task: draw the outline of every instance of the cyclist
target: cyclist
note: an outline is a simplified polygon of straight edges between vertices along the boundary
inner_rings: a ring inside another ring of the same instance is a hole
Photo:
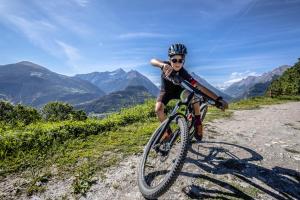
[[[228,108],[228,103],[222,99],[222,97],[217,95],[213,92],[197,82],[186,70],[183,66],[185,61],[185,57],[187,53],[186,47],[182,44],[177,43],[171,45],[168,50],[169,61],[162,61],[158,59],[151,59],[150,63],[154,66],[158,67],[162,70],[161,79],[161,86],[160,93],[157,98],[157,101],[155,107],[155,111],[160,122],[163,122],[166,118],[164,111],[164,109],[168,102],[172,99],[179,99],[184,90],[181,86],[173,84],[168,78],[174,70],[175,73],[191,83],[195,87],[215,101],[217,106],[223,109],[223,111]],[[195,103],[193,109],[194,107],[195,119],[195,138],[199,141],[201,141],[203,136],[203,128],[202,121],[200,115],[200,103]],[[163,134],[163,140],[168,139],[170,135],[170,130]]]

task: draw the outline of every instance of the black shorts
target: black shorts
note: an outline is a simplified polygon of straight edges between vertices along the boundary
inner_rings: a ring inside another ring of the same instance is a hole
[[[180,96],[182,92],[184,89],[182,88],[180,89],[179,89],[175,91],[170,92],[168,91],[161,90],[157,98],[157,102],[161,102],[165,105],[167,105],[168,102],[173,99],[180,99]]]

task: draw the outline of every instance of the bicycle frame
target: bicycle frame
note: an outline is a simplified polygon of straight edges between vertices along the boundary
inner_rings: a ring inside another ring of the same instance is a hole
[[[180,99],[170,113],[167,119],[163,121],[155,131],[149,140],[145,148],[138,172],[138,185],[141,192],[145,198],[151,199],[155,199],[165,193],[175,181],[179,175],[187,155],[190,142],[195,133],[195,129],[190,128],[195,124],[196,118],[194,114],[193,104],[197,103],[201,103],[200,112],[202,120],[204,119],[208,104],[210,104],[210,98],[194,87],[188,82],[179,78],[177,83],[172,82],[179,85],[190,92],[184,99]],[[179,112],[180,107],[185,105],[185,113]],[[162,165],[166,164],[166,170],[162,170]],[[168,137],[164,137],[166,132],[170,133]],[[174,148],[175,153],[171,149]]]
[[[187,98],[183,101],[182,99],[178,101],[168,117],[167,121],[166,121],[162,123],[166,123],[163,126],[159,131],[159,132],[160,137],[157,137],[153,144],[158,144],[158,140],[160,140],[162,134],[164,133],[171,122],[175,118],[179,115],[183,116],[187,121],[187,115],[188,113],[192,113],[193,107],[192,109],[192,105],[199,102],[201,106],[200,107],[200,111],[206,107],[209,105],[207,104],[213,104],[208,102],[209,97],[201,92],[201,91],[194,87],[188,82],[185,80],[181,80],[180,84],[182,88],[183,88],[189,91],[190,93]],[[171,146],[177,137],[179,132],[177,131],[172,137],[170,141],[168,143],[169,147]],[[184,115],[180,113],[177,112],[178,110],[181,106],[186,106],[186,110]],[[193,102],[192,101],[193,97],[195,97],[195,96],[199,98],[199,101]],[[193,124],[192,122],[191,127]],[[194,121],[194,120],[195,119],[191,120]]]

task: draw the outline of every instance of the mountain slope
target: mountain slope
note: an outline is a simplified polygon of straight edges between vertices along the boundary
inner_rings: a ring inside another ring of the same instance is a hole
[[[274,70],[265,73],[260,76],[249,76],[246,78],[233,84],[223,91],[236,99],[246,98],[250,97],[259,96],[263,95],[266,91],[266,90],[272,81],[282,75],[290,66],[286,65],[285,65],[274,69]]]
[[[204,79],[199,76],[193,72],[190,74],[201,84],[206,87],[210,90],[217,94],[218,96],[222,96],[225,100],[229,101],[232,100],[232,97],[231,97],[223,92],[222,92],[210,84]]]
[[[77,105],[75,105],[75,108],[84,110],[85,111],[89,113],[92,112],[97,113],[101,113],[118,111],[122,108],[137,104],[143,103],[145,100],[153,97],[144,86],[128,86],[125,90],[113,92],[107,95],[103,96],[96,100],[89,102]]]
[[[65,101],[71,103],[81,103],[98,97],[104,95],[104,92],[89,82],[55,73],[39,65],[26,61],[0,66],[0,98],[16,103],[22,103],[24,104],[38,107],[50,101]]]
[[[96,72],[85,74],[79,74],[75,75],[75,77],[88,81],[92,83],[102,90],[107,94],[111,93],[112,92],[124,90],[126,87],[131,86],[144,86],[151,94],[155,96],[157,95],[159,90],[158,89],[148,78],[141,74],[137,71],[133,70],[126,72],[122,69],[121,68],[111,72]]]
[[[295,62],[295,65],[284,72],[282,76],[272,82],[268,90],[268,92],[272,94],[272,96],[287,95],[300,95],[300,58],[296,64]]]

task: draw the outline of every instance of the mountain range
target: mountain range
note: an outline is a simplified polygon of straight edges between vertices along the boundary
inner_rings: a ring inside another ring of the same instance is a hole
[[[148,98],[157,96],[159,89],[146,77],[137,71],[133,70],[126,72],[120,68],[114,71],[98,72],[94,72],[86,74],[78,74],[72,77],[59,74],[51,71],[44,67],[28,61],[23,61],[14,64],[0,65],[0,99],[8,100],[13,103],[20,103],[36,107],[40,107],[51,101],[62,101],[70,103],[89,112],[104,112],[117,110],[122,106],[127,106],[142,102]],[[230,101],[231,97],[223,93],[215,88],[202,78],[194,73],[191,75],[205,86]]]
[[[240,81],[234,83],[224,90],[225,93],[231,96],[235,99],[242,99],[251,97],[264,95],[268,87],[271,83],[274,80],[281,76],[290,66],[286,65],[285,65],[278,67],[273,70],[269,72],[267,72],[259,76],[249,76],[245,78]]]
[[[144,86],[149,92],[150,93],[155,96],[157,95],[159,91],[157,87],[146,77],[137,71],[136,70],[132,70],[128,72],[126,72],[122,69],[120,68],[116,70],[111,72],[105,71],[107,72],[94,72],[86,74],[78,74],[73,77],[78,78],[87,81],[95,85],[100,89],[104,91],[107,94],[114,92],[123,90],[129,86]]]
[[[53,72],[39,65],[27,61],[23,61],[18,63],[5,65],[0,65],[0,98],[10,101],[13,103],[20,103],[32,106],[39,107],[50,101],[64,101],[73,104],[80,103],[101,97],[105,94],[102,90],[87,81],[72,77],[70,77]]]
[[[28,61],[23,61],[18,63],[5,65],[0,65],[0,99],[4,99],[16,103],[20,103],[36,107],[40,107],[51,101],[62,101],[70,103],[88,112],[107,112],[119,110],[122,107],[132,105],[143,102],[145,99],[157,96],[159,89],[146,77],[137,71],[133,70],[126,72],[120,68],[111,72],[94,72],[86,74],[78,74],[72,77],[59,74],[51,71],[46,68]],[[259,76],[250,76],[229,86],[224,92],[217,89],[195,73],[190,73],[198,82],[214,92],[228,101],[255,96],[263,95],[272,81],[278,77],[290,67],[285,65]]]
[[[144,100],[155,97],[143,86],[129,86],[122,91],[118,91],[110,93],[90,102],[75,105],[75,108],[83,110],[88,113],[103,113],[119,111],[122,108],[138,104],[144,103]]]
[[[91,112],[98,113],[117,111],[122,107],[125,107],[144,102],[146,98],[156,97],[158,93],[158,88],[147,78],[138,72],[134,70],[127,72],[120,68],[116,70],[111,72],[108,71],[104,72],[96,72],[85,74],[78,74],[73,77],[82,79],[94,84],[107,93],[106,95],[90,102],[81,104],[79,105],[75,105],[76,108],[85,110],[86,112],[91,113]],[[198,81],[206,87],[219,95],[223,96],[227,100],[231,100],[232,98],[224,93],[215,88],[202,78],[194,73],[190,74]]]

